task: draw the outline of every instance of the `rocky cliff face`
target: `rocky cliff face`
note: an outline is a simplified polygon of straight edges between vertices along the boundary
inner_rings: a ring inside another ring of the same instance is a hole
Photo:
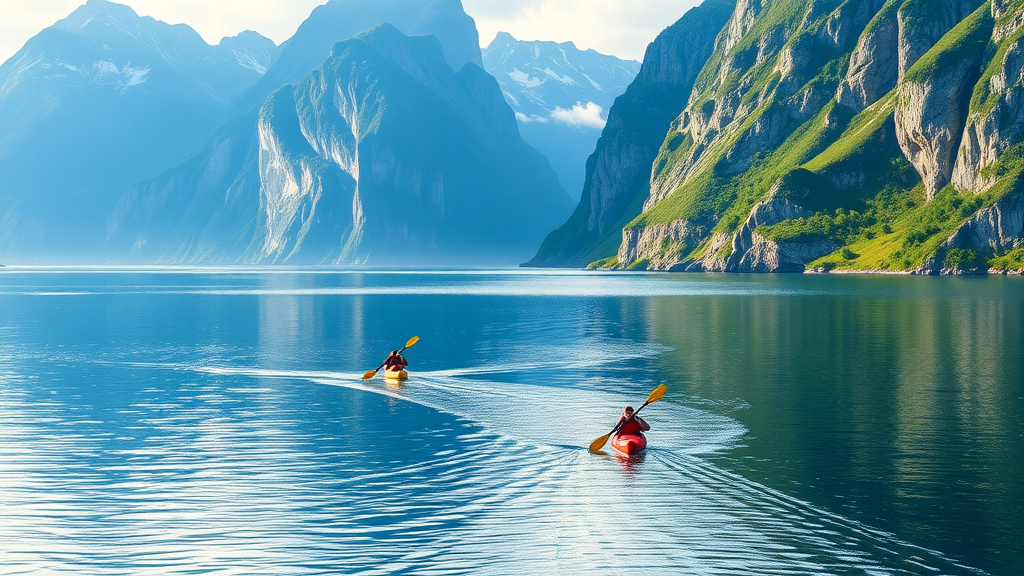
[[[968,111],[970,96],[981,72],[981,66],[987,44],[991,37],[992,23],[988,7],[983,7],[959,25],[954,33],[960,41],[935,46],[906,73],[898,89],[898,101],[895,111],[898,136],[905,155],[921,175],[929,199],[950,182]]]
[[[759,229],[809,215],[809,211],[789,200],[778,196],[779,184],[765,200],[757,204],[746,221],[732,238],[727,250],[709,250],[706,256],[690,265],[687,271],[705,271],[751,273],[778,272],[803,272],[804,263],[835,250],[835,244],[826,239],[813,239],[808,241],[788,242],[768,238],[759,233]],[[728,239],[728,235],[721,235],[720,241]]]
[[[638,213],[644,198],[649,194],[651,167],[669,124],[688,99],[698,74],[713,51],[719,31],[732,14],[735,0],[706,0],[702,5],[689,11],[676,24],[662,32],[648,48],[640,72],[624,94],[618,98],[609,112],[608,120],[596,149],[587,162],[586,180],[579,204],[568,222],[549,236],[529,265],[539,266],[584,266],[593,261],[614,256],[620,243],[622,226]]]
[[[1024,23],[1024,11],[1007,14],[1008,2],[995,2],[992,6],[992,14],[999,23],[994,29],[993,40],[998,42],[999,47],[984,76],[975,89],[976,96],[972,99],[970,117],[967,123],[958,153],[952,177],[953,184],[958,190],[977,194],[986,192],[996,184],[998,177],[991,170],[1001,155],[1013,144],[1024,140],[1024,55],[1024,39],[1020,32]]]
[[[900,5],[896,0],[889,0],[875,16],[862,35],[850,57],[850,63],[844,80],[840,85],[836,95],[836,101],[843,106],[858,111],[862,111],[888,93],[896,86],[900,73],[900,52],[897,48],[899,41],[898,9]]]
[[[944,35],[983,4],[983,0],[908,0],[901,3],[899,10],[899,42],[898,49],[900,78],[904,75],[915,63],[938,43]]]
[[[968,260],[974,264],[1018,249],[1014,199],[1024,168],[1020,115],[1024,59],[1019,55],[1024,28],[1024,3],[1019,0],[778,0],[773,2],[739,1],[722,29],[685,105],[670,126],[652,170],[649,191],[642,201],[641,213],[624,226],[617,256],[595,265],[666,270],[801,272],[805,267],[917,271],[954,270]]]
[[[447,63],[439,41],[431,37],[408,38],[388,24],[336,46],[326,63],[296,85],[280,88],[267,99],[254,117],[243,117],[223,132],[221,137],[189,163],[135,189],[126,195],[110,223],[111,249],[131,250],[132,259],[152,261],[405,265],[511,264],[528,255],[547,229],[568,213],[569,202],[543,157],[520,140],[515,119],[494,79],[472,63],[455,72]],[[215,223],[241,213],[247,226],[226,227],[233,234],[210,235]]]

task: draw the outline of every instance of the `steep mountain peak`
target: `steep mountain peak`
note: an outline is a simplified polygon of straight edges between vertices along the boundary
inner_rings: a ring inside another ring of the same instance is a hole
[[[139,19],[139,15],[129,6],[112,2],[108,0],[89,0],[57,24],[60,28],[71,30],[83,27],[93,20],[99,18],[105,18],[117,21],[127,21]]]
[[[569,203],[545,159],[523,142],[495,80],[473,64],[453,71],[436,36],[408,36],[389,23],[334,44],[327,59],[301,81],[283,86],[223,128],[198,154],[156,179],[141,183],[126,194],[108,223],[109,246],[130,259],[310,264],[331,263],[387,265],[417,263],[512,263],[520,261],[544,235],[546,225],[569,211]]]
[[[514,43],[518,41],[511,33],[500,30],[488,46],[486,50],[491,50],[497,47]]]
[[[103,0],[90,0],[61,21],[30,38],[16,54],[0,66],[0,213],[6,214],[6,234],[0,234],[0,252],[14,258],[38,258],[45,255],[85,256],[103,241],[103,224],[116,199],[130,184],[172,166],[204,140],[229,114],[231,102],[261,76],[275,47],[272,42],[251,32],[225,41],[222,46],[211,46],[187,24],[172,25],[138,14],[128,6]]]
[[[90,0],[67,17],[55,23],[52,27],[76,33],[93,40],[104,42],[116,42],[124,39],[141,43],[156,50],[166,57],[174,59],[209,46],[196,31],[187,25],[181,24],[172,25],[148,16],[141,16],[129,6],[104,0]]]
[[[593,102],[605,108],[610,106],[615,97],[622,93],[640,69],[640,63],[602,54],[593,50],[580,50],[573,42],[536,41],[517,40],[510,34],[502,32],[498,35],[485,50],[483,55],[486,69],[497,78],[514,109],[527,115],[546,116],[557,107],[572,106],[577,103]]]
[[[245,30],[235,35],[222,38],[219,45],[222,45],[227,42],[270,43],[276,47],[276,43],[272,40],[253,30]]]
[[[460,0],[332,0],[314,9],[291,38],[280,46],[266,75],[241,101],[241,107],[246,108],[257,103],[282,85],[297,82],[321,65],[330,54],[335,44],[346,40],[386,22],[394,26],[403,34],[411,36],[426,35],[435,36],[440,43],[446,61],[455,71],[470,63],[483,67],[475,21],[464,11]]]
[[[229,51],[241,66],[257,72],[261,74],[265,73],[271,62],[274,51],[278,47],[272,40],[250,30],[246,30],[234,36],[222,38],[218,45],[219,49]]]

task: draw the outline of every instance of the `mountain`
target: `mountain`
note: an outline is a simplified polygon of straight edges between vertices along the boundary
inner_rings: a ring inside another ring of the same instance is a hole
[[[256,109],[239,116],[222,128],[206,147],[182,165],[128,190],[109,222],[109,249],[134,261],[169,262],[409,265],[509,264],[529,256],[547,230],[568,214],[572,205],[544,158],[520,139],[515,118],[494,79],[472,61],[453,71],[443,45],[434,37],[408,37],[387,23],[335,46],[324,63],[300,82],[279,87]]]
[[[1024,89],[1024,0],[738,0],[728,21],[718,29],[715,45],[665,135],[651,169],[638,215],[625,208],[612,214],[626,221],[617,247],[607,243],[590,252],[596,266],[637,269],[748,272],[797,272],[805,270],[879,270],[922,273],[967,273],[1024,268],[1024,135],[1021,100]],[[535,264],[579,263],[556,248],[592,239],[580,225],[583,202],[554,245],[550,237]],[[590,198],[591,207],[614,197],[614,192]]]
[[[272,64],[260,81],[240,99],[239,108],[244,110],[260,103],[268,95],[283,85],[296,83],[304,78],[326,60],[335,44],[384,23],[389,23],[405,34],[411,36],[428,35],[435,36],[441,44],[445,59],[454,70],[459,70],[469,62],[482,67],[478,35],[474,19],[466,14],[460,0],[332,0],[316,8],[300,26],[294,35],[280,46],[274,54]]]
[[[183,25],[174,26],[138,15],[128,7],[99,0],[91,0],[68,17],[30,39],[20,51],[0,66],[0,255],[13,261],[43,261],[57,257],[80,261],[104,243],[104,222],[120,196],[129,185],[178,161],[197,146],[230,112],[230,103],[259,78],[274,46],[271,41],[251,32],[223,41],[220,46],[210,46],[192,29]]]
[[[580,50],[571,42],[563,43],[517,40],[508,33],[500,32],[483,52],[484,68],[497,79],[507,100],[516,113],[523,139],[547,156],[566,190],[575,196],[583,189],[586,159],[593,151],[605,122],[606,112],[617,97],[624,92],[639,70],[640,63],[601,54],[593,50]]]
[[[672,121],[686,104],[697,76],[714,49],[719,31],[731,16],[736,0],[707,0],[701,6],[691,9],[678,21],[660,34],[648,48],[638,75],[610,109],[607,122],[594,151],[586,165],[586,177],[582,195],[575,211],[563,226],[549,235],[529,265],[582,267],[615,253],[622,236],[622,227],[640,213],[641,204],[648,194],[651,167]]]

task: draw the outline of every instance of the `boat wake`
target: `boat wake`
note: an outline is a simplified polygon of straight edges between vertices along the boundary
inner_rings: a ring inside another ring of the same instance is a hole
[[[982,574],[941,555],[794,498],[713,465],[706,457],[737,445],[747,432],[737,420],[686,405],[693,399],[674,395],[644,411],[656,426],[649,435],[653,448],[640,458],[595,457],[584,448],[610,426],[622,405],[637,401],[637,396],[594,389],[525,384],[501,380],[501,376],[536,366],[416,372],[408,385],[361,381],[361,374],[204,366],[191,369],[217,376],[296,380],[382,395],[457,416],[483,429],[463,452],[444,454],[423,466],[450,469],[454,498],[467,498],[454,512],[466,520],[458,527],[433,534],[430,543],[419,542],[435,552],[422,557],[411,551],[403,558],[422,573],[498,573],[511,562],[529,572],[579,573],[636,570],[657,574]],[[614,389],[634,386],[623,381]]]

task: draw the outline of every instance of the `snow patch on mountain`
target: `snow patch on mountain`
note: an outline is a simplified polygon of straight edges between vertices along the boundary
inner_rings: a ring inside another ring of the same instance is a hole
[[[134,67],[129,63],[120,68],[114,61],[101,61],[95,63],[93,67],[96,74],[95,79],[100,85],[114,85],[118,91],[123,93],[133,87],[144,83],[152,69],[148,67]],[[70,66],[67,68],[77,70],[76,67]]]
[[[567,191],[574,196],[582,192],[587,158],[594,150],[606,121],[606,112],[618,96],[622,94],[639,71],[640,63],[602,54],[592,50],[580,50],[572,43],[519,41],[507,33],[499,33],[484,52],[483,58],[486,70],[498,80],[506,100],[514,110],[524,139],[547,157]]]
[[[525,88],[535,88],[543,84],[543,79],[532,77],[528,74],[518,69],[514,69],[507,74],[512,80]]]

